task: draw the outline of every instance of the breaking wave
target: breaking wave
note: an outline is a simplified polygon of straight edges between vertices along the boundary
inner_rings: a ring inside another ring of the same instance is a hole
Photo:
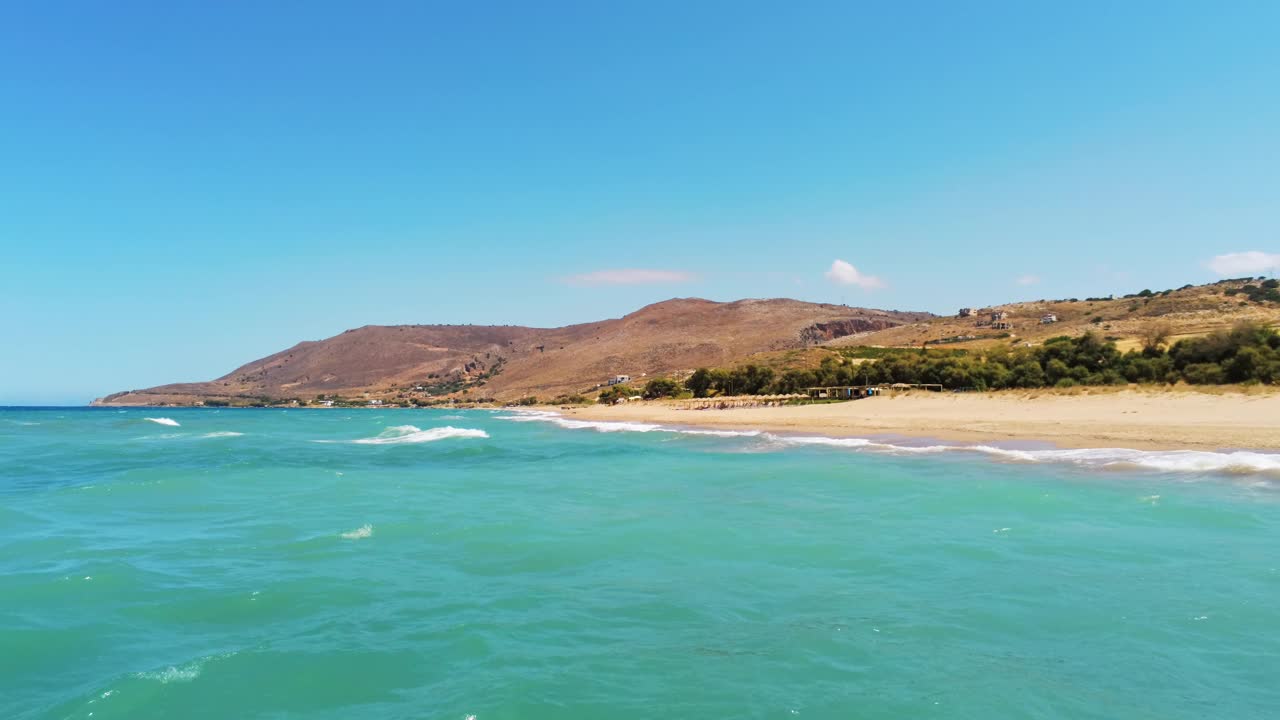
[[[665,432],[692,435],[701,435],[721,437],[754,437],[765,434],[759,431],[749,431],[690,429],[679,428],[650,423],[607,421],[589,421],[569,419],[549,411],[525,411],[515,415],[500,415],[495,418],[517,422],[548,422],[566,429],[589,429],[599,432]]]
[[[424,430],[412,425],[388,427],[376,436],[347,441],[336,441],[322,440],[314,442],[347,442],[355,444],[378,445],[409,444],[432,442],[452,438],[488,438],[489,436],[485,431],[477,429],[457,428],[450,426],[432,428]]]
[[[158,424],[167,426],[176,427],[181,426],[178,422],[170,418],[162,417],[155,418],[147,417],[145,420]]]
[[[518,422],[548,422],[567,429],[589,429],[601,432],[665,432],[699,436],[754,438],[775,446],[822,446],[899,455],[921,455],[951,453],[975,453],[1008,462],[1072,464],[1083,467],[1114,469],[1139,469],[1170,473],[1261,474],[1280,476],[1280,453],[1244,451],[1217,452],[1193,450],[1143,450],[1116,448],[1022,450],[983,445],[946,444],[920,445],[899,444],[856,437],[795,436],[756,431],[690,429],[647,423],[572,420],[547,411],[528,411],[496,418]]]
[[[212,439],[213,438],[221,438],[238,437],[243,436],[243,433],[231,431],[219,431],[217,432],[210,432],[200,436],[202,438]]]
[[[134,677],[143,680],[159,681],[162,685],[177,682],[183,683],[192,681],[200,676],[204,667],[209,661],[221,660],[235,656],[237,652],[233,651],[201,658],[181,666],[170,666],[161,670],[150,671],[134,673]]]
[[[1073,464],[1081,466],[1118,469],[1137,468],[1166,472],[1251,474],[1255,473],[1280,474],[1280,455],[1248,451],[1217,452],[1190,450],[1145,450],[1111,448],[1020,450],[983,445],[939,445],[917,446],[878,442],[862,438],[836,438],[816,436],[782,436],[765,433],[765,437],[774,442],[795,445],[822,445],[873,450],[903,455],[966,452],[977,453],[1012,462]]]
[[[373,526],[370,524],[365,524],[360,527],[350,531],[341,533],[340,536],[345,539],[361,539],[371,537],[373,534]]]
[[[199,664],[194,663],[188,666],[178,667],[172,666],[163,670],[138,673],[134,675],[140,679],[154,680],[166,685],[172,682],[190,682],[200,675],[202,668]]]

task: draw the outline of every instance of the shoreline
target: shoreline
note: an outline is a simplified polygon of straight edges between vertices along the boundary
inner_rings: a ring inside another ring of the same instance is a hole
[[[699,410],[678,408],[679,401],[643,401],[623,405],[554,409],[563,417],[587,421],[652,423],[702,429],[823,435],[827,437],[875,439],[894,436],[916,440],[930,439],[969,444],[1000,444],[1040,442],[1063,449],[1124,448],[1139,450],[1280,451],[1280,393],[1252,394],[1210,394],[1124,390],[1116,392],[1066,395],[1035,393],[942,394],[914,392],[831,404]]]

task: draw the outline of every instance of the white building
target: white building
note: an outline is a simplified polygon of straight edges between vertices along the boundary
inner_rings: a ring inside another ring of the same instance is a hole
[[[617,375],[610,379],[607,384],[611,386],[625,383],[630,381],[631,377],[628,375]]]

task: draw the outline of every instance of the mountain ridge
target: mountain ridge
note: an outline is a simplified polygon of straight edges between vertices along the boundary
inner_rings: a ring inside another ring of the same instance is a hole
[[[886,329],[935,317],[931,313],[891,311],[806,302],[787,298],[751,298],[725,302],[696,298],[674,298],[645,306],[621,317],[548,329],[514,325],[364,325],[321,340],[308,340],[242,365],[218,379],[201,382],[177,383],[116,393],[94,400],[95,405],[184,405],[201,403],[256,404],[327,397],[425,400],[444,397],[490,398],[502,401],[524,396],[585,392],[617,375],[640,376],[677,373],[700,366],[730,363],[756,353],[799,348],[851,333]]]

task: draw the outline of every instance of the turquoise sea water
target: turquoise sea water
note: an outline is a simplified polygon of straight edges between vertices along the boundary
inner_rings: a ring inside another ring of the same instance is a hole
[[[795,441],[763,435],[727,437],[561,422],[500,411],[0,410],[0,718],[646,718],[1268,718],[1280,716],[1280,496],[1271,456],[1093,453],[1026,455]]]

